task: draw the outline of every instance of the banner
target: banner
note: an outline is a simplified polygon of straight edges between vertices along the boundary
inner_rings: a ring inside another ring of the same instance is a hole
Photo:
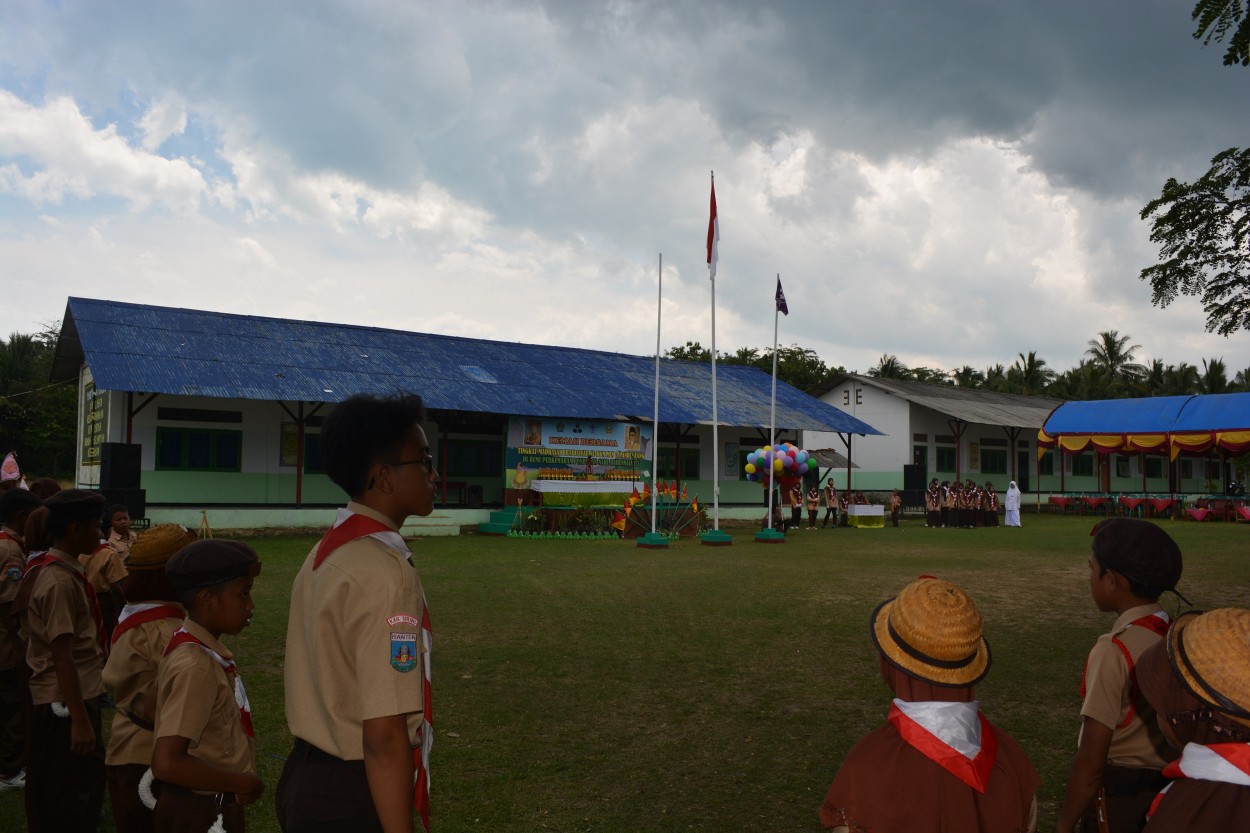
[[[644,471],[649,478],[652,443],[652,426],[613,421],[551,419],[510,417],[505,455],[505,488],[528,489],[533,480],[598,480],[627,481],[640,479]]]

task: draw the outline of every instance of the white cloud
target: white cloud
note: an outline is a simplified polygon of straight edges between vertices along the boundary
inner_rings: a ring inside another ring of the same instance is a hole
[[[28,104],[10,92],[0,89],[0,158],[20,160],[0,167],[0,190],[14,194],[37,204],[60,203],[69,197],[85,200],[98,196],[120,197],[137,210],[156,203],[183,210],[195,209],[205,188],[204,177],[184,160],[171,160],[131,147],[112,124],[97,130],[70,97],[55,96],[41,106]]]
[[[143,135],[142,147],[151,152],[156,152],[170,136],[183,134],[187,126],[187,113],[181,102],[170,100],[152,102],[148,110],[139,121],[139,127]]]

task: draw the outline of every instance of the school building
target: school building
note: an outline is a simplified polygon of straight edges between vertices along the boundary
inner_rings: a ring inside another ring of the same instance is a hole
[[[853,438],[851,478],[853,489],[878,490],[909,489],[909,506],[921,503],[914,491],[923,489],[930,479],[991,481],[1000,494],[1013,479],[1023,492],[1045,496],[1069,494],[1221,494],[1238,475],[1229,458],[1250,449],[1250,393],[1074,402],[848,374],[833,376],[811,393],[824,401],[876,426],[882,434]],[[820,447],[826,438],[817,431],[804,436],[810,447]],[[844,489],[847,471],[834,469],[834,484]]]
[[[214,528],[325,527],[345,497],[322,470],[318,437],[323,419],[334,403],[356,394],[417,393],[428,407],[427,434],[435,451],[441,502],[433,518],[412,520],[430,534],[485,520],[490,506],[511,505],[556,481],[564,490],[624,488],[649,476],[655,458],[660,478],[711,506],[714,464],[720,468],[721,518],[758,515],[762,489],[743,478],[744,455],[768,442],[770,376],[754,368],[717,364],[718,449],[712,454],[711,364],[660,361],[660,418],[653,426],[656,359],[605,352],[69,297],[55,353],[53,380],[77,380],[79,395],[77,483],[138,504],[151,521],[198,525],[205,509]],[[808,447],[813,430],[844,445],[879,431],[861,419],[779,381],[776,405],[777,439]]]

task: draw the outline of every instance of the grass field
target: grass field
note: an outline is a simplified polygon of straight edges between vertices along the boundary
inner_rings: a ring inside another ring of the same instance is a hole
[[[1040,829],[1051,829],[1076,737],[1080,671],[1087,649],[1115,617],[1099,613],[1089,600],[1086,563],[1092,519],[1026,515],[1024,529],[928,530],[920,520],[905,521],[903,529],[795,531],[783,546],[754,544],[752,530],[734,530],[734,546],[716,549],[685,540],[666,551],[642,550],[627,542],[546,542],[468,536],[420,540],[412,545],[431,608],[434,632],[433,822],[437,831],[818,831],[817,808],[844,754],[856,739],[883,721],[889,701],[866,630],[873,607],[923,572],[965,585],[981,607],[994,665],[978,691],[988,717],[1018,738],[1043,776]],[[283,718],[282,659],[289,586],[312,538],[252,539],[264,562],[252,627],[232,640],[256,715],[259,767],[268,789],[249,814],[249,830],[274,832],[273,789],[291,740]],[[1250,525],[1164,521],[1187,559],[1181,589],[1197,607],[1250,606]],[[0,831],[23,830],[20,792],[0,794]]]

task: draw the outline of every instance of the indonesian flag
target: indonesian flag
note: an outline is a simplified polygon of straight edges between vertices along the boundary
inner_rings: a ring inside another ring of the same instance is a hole
[[[710,207],[710,216],[707,237],[707,261],[710,280],[714,281],[716,274],[718,255],[719,229],[715,191],[713,179],[711,188]]]

